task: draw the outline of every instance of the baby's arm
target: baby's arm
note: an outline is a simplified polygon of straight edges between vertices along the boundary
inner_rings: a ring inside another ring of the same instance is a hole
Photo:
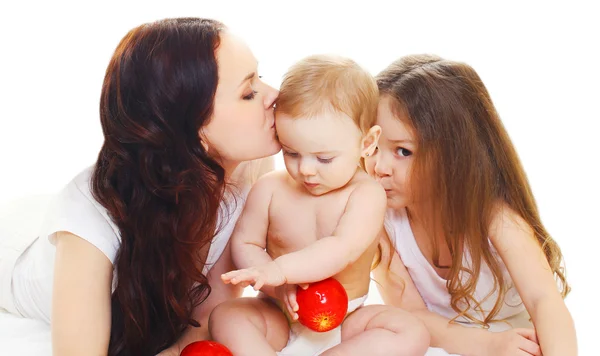
[[[526,308],[532,318],[544,356],[561,355],[577,355],[577,346],[575,328],[572,318],[559,292],[550,267],[539,243],[535,237],[532,228],[517,214],[505,205],[496,215],[490,229],[490,239],[507,267]]]
[[[332,236],[322,238],[301,250],[278,257],[275,261],[264,260],[263,264],[255,267],[231,272],[224,274],[222,278],[227,283],[247,285],[254,284],[254,289],[258,290],[265,286],[279,286],[285,284],[302,284],[314,282],[328,278],[341,272],[350,264],[356,261],[373,242],[377,237],[384,220],[386,205],[386,197],[385,192],[379,184],[373,181],[361,185],[352,192],[349,198],[344,212]]]
[[[331,236],[322,238],[301,250],[278,257],[275,261],[288,283],[309,283],[319,281],[337,274],[356,261],[376,239],[383,225],[387,201],[385,191],[378,183],[369,181],[356,188],[350,195],[344,212],[335,230]]]
[[[230,241],[233,261],[236,268],[244,270],[257,266],[276,266],[266,249],[269,220],[269,207],[274,190],[278,185],[278,173],[270,173],[258,179],[249,192],[244,208],[238,220]],[[270,296],[290,303],[290,308],[296,305],[295,296],[289,297],[289,289],[294,287],[285,288],[285,287],[276,288],[270,285],[262,288],[255,287]],[[229,277],[235,272],[224,271],[220,278],[226,283],[231,283],[244,288],[255,281],[249,279],[238,281]]]
[[[269,221],[269,207],[273,191],[273,181],[276,177],[272,174],[268,174],[260,179],[254,184],[249,193],[243,210],[237,222],[231,238],[231,245],[233,261],[237,269],[241,269],[264,264],[272,261],[272,259],[265,250],[266,246]]]

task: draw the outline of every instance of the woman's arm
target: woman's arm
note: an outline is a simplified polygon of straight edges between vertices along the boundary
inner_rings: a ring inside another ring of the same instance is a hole
[[[544,356],[560,355],[564,356],[577,354],[577,346],[575,328],[572,318],[559,292],[551,269],[538,241],[535,237],[532,228],[517,214],[507,206],[503,206],[496,214],[490,229],[490,239],[506,266],[526,308],[532,318]]]
[[[242,295],[243,289],[239,287],[224,284],[221,280],[221,274],[225,273],[233,269],[233,262],[231,256],[231,248],[229,242],[222,254],[217,262],[209,271],[207,275],[209,285],[211,286],[211,292],[207,299],[193,310],[193,318],[200,323],[200,327],[195,327],[189,326],[181,337],[174,345],[160,353],[161,356],[172,355],[178,355],[184,347],[193,342],[197,341],[210,339],[208,324],[210,314],[215,307],[221,303],[231,299],[237,298]]]
[[[513,330],[503,333],[492,333],[482,329],[471,328],[452,323],[446,318],[428,310],[404,265],[385,232],[382,232],[380,245],[382,250],[381,261],[373,272],[373,276],[381,296],[385,304],[395,306],[409,311],[424,322],[431,336],[431,346],[443,348],[447,352],[466,356],[475,355],[537,355],[537,345],[532,341],[527,339],[529,331],[525,330]],[[531,353],[523,353],[523,349],[529,349]]]
[[[87,241],[73,234],[66,232],[58,232],[56,240],[56,255],[54,271],[51,334],[52,334],[53,356],[106,355],[109,345],[111,322],[111,286],[113,274],[113,267],[109,259],[98,249]]]

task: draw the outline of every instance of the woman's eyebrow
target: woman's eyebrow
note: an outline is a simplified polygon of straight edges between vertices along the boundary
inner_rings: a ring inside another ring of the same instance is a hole
[[[257,72],[252,72],[245,76],[245,77],[241,82],[239,86],[243,85],[245,82],[255,77],[256,73]]]

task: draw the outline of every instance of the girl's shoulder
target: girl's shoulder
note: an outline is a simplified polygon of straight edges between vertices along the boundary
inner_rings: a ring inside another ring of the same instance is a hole
[[[495,205],[490,218],[489,233],[489,237],[492,242],[504,235],[509,231],[519,231],[533,234],[533,229],[520,214],[513,209],[504,201],[497,201]]]

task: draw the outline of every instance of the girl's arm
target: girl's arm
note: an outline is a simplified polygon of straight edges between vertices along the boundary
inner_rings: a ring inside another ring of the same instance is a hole
[[[111,322],[111,287],[113,272],[113,267],[109,259],[97,248],[87,241],[73,234],[66,232],[58,232],[56,240],[56,254],[54,270],[51,331],[53,355],[57,356],[82,355],[106,355],[109,345]]]
[[[482,329],[466,327],[458,324],[452,323],[446,318],[428,310],[400,257],[393,247],[387,235],[384,231],[381,236],[381,244],[382,252],[381,261],[373,272],[373,276],[381,296],[385,304],[395,306],[409,311],[419,318],[424,322],[431,336],[431,346],[443,348],[447,352],[466,356],[477,355],[539,355],[539,348],[536,343],[528,338],[533,338],[532,332],[528,330],[512,330],[501,333],[492,333]]]
[[[381,238],[381,261],[373,272],[373,276],[381,296],[385,304],[401,308],[411,312],[423,321],[431,334],[431,346],[444,348],[447,352],[465,355],[480,355],[485,348],[485,342],[488,332],[480,329],[474,329],[450,323],[448,319],[429,311],[414,284],[406,268],[385,232],[383,232]]]
[[[577,346],[575,328],[572,318],[558,290],[553,274],[540,245],[534,234],[532,229],[522,218],[505,204],[496,214],[490,228],[490,239],[506,266],[526,308],[532,318],[544,356],[560,355],[565,356],[577,354]]]

